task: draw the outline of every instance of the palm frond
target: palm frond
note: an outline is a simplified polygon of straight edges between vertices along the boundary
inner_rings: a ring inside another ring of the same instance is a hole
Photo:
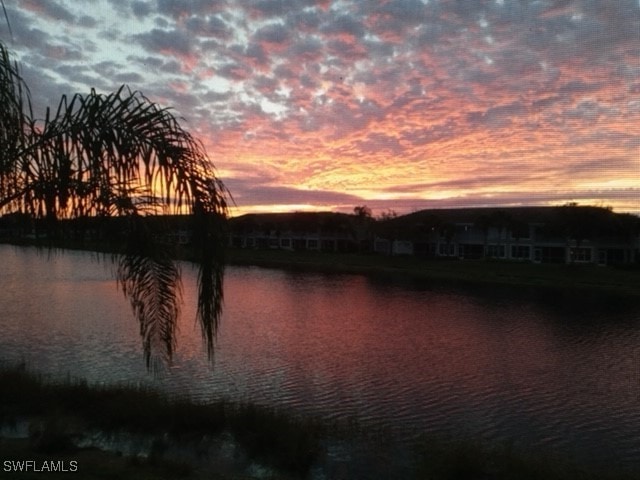
[[[225,264],[224,249],[215,247],[223,243],[226,237],[225,226],[225,217],[215,210],[218,206],[206,208],[201,207],[197,203],[194,215],[193,243],[200,260],[200,269],[198,279],[198,318],[200,322],[203,340],[207,348],[209,359],[213,359],[214,345],[218,327],[218,323],[222,309],[224,268]]]
[[[159,358],[170,363],[175,347],[175,337],[177,321],[180,309],[181,293],[180,270],[153,236],[142,218],[133,217],[128,220],[131,224],[129,241],[126,252],[116,256],[118,262],[117,277],[123,292],[129,299],[139,325],[146,365],[150,368],[157,366]]]
[[[0,213],[19,211],[43,220],[49,236],[56,236],[59,220],[93,217],[110,218],[127,218],[125,233],[129,239],[127,250],[118,260],[118,281],[129,299],[140,325],[147,366],[157,350],[163,350],[162,358],[170,359],[175,347],[175,330],[179,312],[180,272],[168,256],[167,247],[157,240],[158,236],[145,231],[144,217],[160,213],[190,214],[193,220],[195,256],[200,265],[198,305],[198,317],[209,356],[213,356],[213,347],[222,305],[222,287],[224,268],[224,225],[227,215],[228,191],[219,179],[201,143],[184,130],[170,110],[158,106],[143,95],[124,86],[109,94],[101,94],[92,89],[89,93],[62,97],[55,111],[48,109],[42,122],[33,120],[28,91],[6,49],[0,44],[0,198]]]
[[[13,38],[13,35],[9,18],[5,7],[4,0],[0,1],[7,25],[11,37]]]
[[[18,203],[25,189],[24,179],[21,174],[22,170],[28,168],[20,154],[28,142],[30,128],[33,124],[30,120],[31,112],[31,106],[29,90],[21,76],[18,64],[11,59],[10,53],[1,42],[0,45],[0,212],[6,205]]]

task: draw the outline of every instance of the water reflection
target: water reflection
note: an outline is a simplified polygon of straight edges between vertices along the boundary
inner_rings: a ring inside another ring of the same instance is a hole
[[[530,449],[557,449],[603,462],[614,461],[623,465],[640,461],[637,432],[640,427],[638,369],[640,338],[640,305],[610,297],[582,297],[546,289],[504,287],[493,289],[427,285],[395,279],[391,282],[362,276],[295,273],[249,267],[228,269],[225,302],[214,370],[208,366],[193,311],[196,275],[185,264],[185,300],[175,363],[161,378],[150,378],[145,372],[137,329],[124,298],[114,285],[110,271],[77,251],[48,261],[30,252],[0,245],[0,255],[5,269],[0,296],[0,309],[6,313],[0,321],[5,336],[0,339],[1,355],[7,359],[26,359],[38,369],[101,381],[153,382],[173,394],[189,394],[198,399],[226,397],[279,405],[332,418],[356,417],[366,423],[389,426],[404,443],[427,431],[456,436],[462,432],[491,441],[507,441]]]

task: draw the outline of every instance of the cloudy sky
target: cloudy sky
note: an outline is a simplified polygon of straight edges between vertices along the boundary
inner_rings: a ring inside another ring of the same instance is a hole
[[[37,113],[56,106],[61,96],[91,89],[107,92],[126,84],[164,106],[172,106],[186,128],[200,138],[236,201],[232,215],[251,211],[306,210],[352,211],[355,205],[367,204],[376,214],[389,208],[402,213],[424,208],[502,205],[555,205],[573,201],[640,213],[640,0],[339,0],[90,0],[5,0],[12,32],[0,21],[0,39],[14,52],[29,83]]]

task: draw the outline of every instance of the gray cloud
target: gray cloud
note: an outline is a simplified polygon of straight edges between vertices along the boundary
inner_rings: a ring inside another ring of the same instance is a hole
[[[263,18],[283,17],[287,16],[290,12],[300,10],[306,7],[315,6],[315,0],[248,0],[245,6],[252,16]]]
[[[566,83],[559,88],[558,91],[561,95],[571,95],[578,94],[583,95],[589,93],[596,92],[604,86],[601,82],[587,83],[579,79],[575,79],[577,80],[572,80]]]
[[[362,38],[367,31],[361,21],[350,15],[344,14],[331,19],[321,27],[321,32],[330,35],[344,35],[351,36],[355,38]]]
[[[323,54],[323,44],[318,38],[304,37],[292,44],[287,53],[287,57],[291,58],[292,57],[298,61],[304,62],[320,60]]]
[[[364,199],[357,196],[333,191],[311,190],[305,190],[287,187],[243,185],[236,180],[232,179],[226,179],[225,184],[233,191],[240,192],[234,198],[238,206],[241,207],[252,205],[272,205],[276,204],[285,205],[289,204],[294,205],[306,204],[315,205],[333,205],[346,203],[356,205]]]
[[[286,42],[289,38],[289,32],[287,28],[283,25],[279,24],[271,24],[273,25],[268,25],[262,28],[255,33],[254,38],[255,41],[262,42],[278,44],[282,44]]]
[[[61,4],[55,0],[30,0],[27,4],[27,9],[35,12],[40,15],[55,21],[62,21],[68,23],[75,23],[76,17],[66,8]]]
[[[145,17],[149,15],[152,11],[152,6],[151,2],[141,1],[133,1],[131,4],[131,8],[134,14],[138,17]]]
[[[613,201],[632,206],[640,194],[640,189],[623,189],[619,190],[607,189],[598,190],[551,191],[530,190],[499,192],[481,195],[462,195],[444,199],[432,200],[426,200],[420,197],[408,198],[391,201],[381,201],[373,199],[362,199],[368,206],[377,209],[383,209],[391,208],[407,212],[412,210],[450,208],[473,208],[512,206],[561,205],[571,201],[582,202],[580,201],[599,202],[605,205],[609,205]]]
[[[516,101],[506,105],[499,105],[480,112],[476,111],[469,112],[467,115],[467,121],[472,124],[482,124],[494,128],[502,128],[510,125],[515,117],[524,115],[526,112],[526,107],[518,101]]]
[[[93,17],[88,15],[83,15],[78,19],[77,24],[82,27],[87,29],[94,28],[98,25],[98,21]]]
[[[231,29],[223,20],[216,16],[211,16],[204,18],[197,16],[193,16],[186,21],[185,26],[190,33],[202,37],[212,37],[222,39],[227,39],[231,37]]]
[[[189,37],[186,33],[180,30],[172,30],[170,31],[158,29],[154,29],[147,33],[133,36],[143,47],[152,52],[162,53],[187,54],[191,52],[193,39]]]
[[[247,79],[251,76],[252,70],[248,66],[236,63],[230,63],[219,67],[216,71],[217,75],[229,79],[238,81]]]
[[[181,0],[156,0],[156,7],[159,14],[176,19],[197,15],[214,14],[223,11],[227,7],[231,4],[225,0],[191,0],[187,1]]]
[[[56,104],[61,94],[96,87],[106,90],[125,82],[176,108],[204,136],[221,162],[242,162],[243,156],[278,154],[288,158],[286,175],[309,179],[335,172],[350,176],[348,165],[366,162],[395,169],[404,180],[392,192],[408,195],[413,187],[405,180],[416,166],[437,165],[444,179],[430,186],[435,189],[458,188],[478,192],[484,184],[504,186],[505,180],[517,185],[540,174],[538,163],[558,177],[600,181],[590,174],[601,159],[608,158],[606,171],[632,176],[640,139],[634,127],[640,119],[640,103],[633,99],[638,94],[640,10],[637,0],[505,2],[393,0],[378,2],[291,0],[191,0],[109,0],[109,18],[118,28],[104,25],[104,16],[81,5],[71,10],[61,1],[28,0],[7,5],[15,40],[0,26],[0,37],[15,49],[38,106]],[[301,202],[341,202],[340,194],[280,188],[275,183],[251,185],[233,180],[238,196],[262,202],[283,201],[288,196]],[[484,177],[468,167],[478,160],[495,174]],[[474,177],[464,182],[455,174],[456,165],[465,165]],[[485,200],[515,201],[516,192]],[[136,19],[134,35],[128,33],[125,23]],[[514,168],[523,180],[502,172]],[[311,160],[320,150],[327,160]],[[357,200],[347,195],[343,203],[352,204]],[[534,194],[524,186],[521,197]],[[553,200],[542,192],[539,201]],[[450,201],[469,202],[470,196]]]

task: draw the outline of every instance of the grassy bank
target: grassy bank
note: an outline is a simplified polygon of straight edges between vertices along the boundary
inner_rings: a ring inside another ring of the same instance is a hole
[[[413,256],[389,256],[373,254],[339,253],[325,252],[227,248],[226,255],[229,265],[253,266],[315,272],[363,274],[390,277],[402,277],[410,279],[465,284],[535,286],[588,291],[598,291],[640,298],[640,266],[634,265],[617,267],[611,266],[603,267],[591,264],[536,264],[525,262],[490,260],[427,259]],[[101,243],[81,243],[65,242],[56,248],[112,253],[116,250],[114,246]],[[175,252],[177,258],[188,260],[192,257],[187,246]],[[35,242],[12,243],[21,246],[32,246]]]
[[[173,445],[193,450],[195,458],[208,452],[213,445],[228,449],[236,447],[214,439],[232,438],[239,448],[227,459],[220,459],[219,463],[226,464],[217,478],[235,478],[232,471],[242,469],[253,461],[283,473],[276,478],[296,478],[307,471],[321,451],[320,440],[323,427],[314,420],[298,418],[275,410],[248,404],[232,404],[225,402],[198,404],[183,400],[170,399],[150,389],[119,386],[93,386],[83,382],[50,382],[21,368],[5,368],[0,371],[0,426],[11,426],[21,419],[28,418],[30,424],[28,441],[6,440],[2,449],[3,461],[19,458],[53,458],[57,459],[85,458],[90,465],[89,470],[100,470],[111,464],[114,472],[131,467],[132,474],[121,478],[140,478],[143,473],[153,475],[158,469],[170,472],[167,478],[190,477],[200,478],[199,472],[186,461],[167,460],[164,455]],[[127,452],[96,454],[77,448],[78,441],[88,432],[99,432],[104,435],[118,437],[124,433],[135,438],[143,438],[149,447],[142,460],[136,456],[131,462],[113,461]],[[7,458],[7,452],[12,452],[18,456]],[[224,474],[224,469],[232,472]]]
[[[640,472],[623,471],[617,466],[613,464],[606,468],[595,469],[553,453],[527,452],[519,451],[508,445],[490,447],[471,440],[461,439],[449,442],[435,441],[431,439],[425,439],[420,447],[419,460],[415,469],[415,478],[424,479],[461,480],[625,480],[637,479]]]
[[[0,478],[41,479],[43,472],[6,472],[5,462],[31,460],[41,468],[43,462],[63,462],[69,467],[73,461],[81,478],[93,479],[114,478],[122,479],[216,479],[227,480],[255,478],[286,479],[318,478],[310,476],[311,464],[324,471],[322,478],[395,478],[394,459],[389,457],[401,451],[385,435],[371,434],[356,425],[348,428],[296,417],[290,414],[249,405],[237,405],[221,402],[204,405],[181,400],[171,400],[153,391],[141,388],[92,386],[82,382],[48,382],[22,368],[0,368],[0,426],[6,427],[25,419],[30,423],[28,439],[0,438]],[[423,441],[410,455],[414,459],[411,469],[403,471],[402,478],[442,480],[465,479],[544,479],[625,480],[638,477],[628,472],[596,471],[551,455],[519,452],[509,448],[488,448],[474,440],[441,441],[426,433]],[[150,449],[142,456],[116,450],[104,451],[94,447],[78,448],[78,438],[96,430],[108,435],[150,438]],[[339,464],[327,462],[327,441],[359,446],[351,457]],[[216,440],[231,435],[244,452],[224,456],[230,445]],[[272,467],[266,474],[254,475],[245,467],[256,462]],[[46,473],[47,478],[68,478],[72,473]],[[175,457],[176,447],[191,453],[185,457]]]
[[[640,269],[608,267],[601,267],[593,265],[535,264],[518,262],[479,260],[438,260],[399,256],[395,257],[369,254],[352,254],[309,252],[296,252],[280,250],[228,249],[229,263],[233,265],[252,265],[310,271],[396,276],[429,281],[461,282],[471,284],[482,284],[536,286],[604,291],[623,295],[640,296]]]
[[[160,479],[165,480],[187,478],[195,479],[232,480],[242,478],[223,474],[204,475],[183,464],[154,461],[142,461],[136,458],[126,457],[116,453],[103,451],[98,449],[79,449],[53,452],[43,452],[33,446],[33,442],[28,439],[6,439],[0,438],[0,479],[6,479],[29,480],[81,478],[87,480],[112,479],[133,480],[151,480]],[[40,471],[25,471],[7,471],[13,466],[18,470],[17,463],[22,462],[26,470],[26,461],[33,461]],[[42,471],[44,463],[53,461],[62,463],[57,472],[49,471]],[[11,462],[8,467],[4,462]]]

